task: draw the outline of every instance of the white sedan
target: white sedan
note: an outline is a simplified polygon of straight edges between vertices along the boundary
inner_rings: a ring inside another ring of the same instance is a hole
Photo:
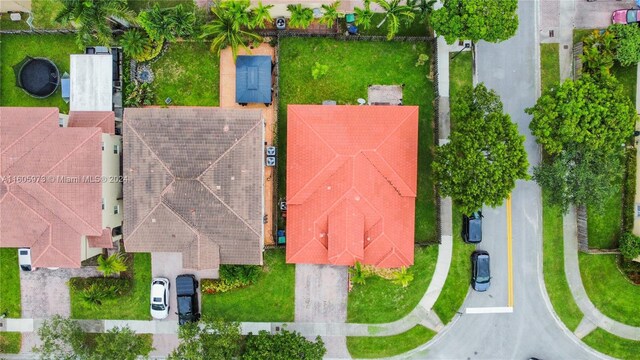
[[[150,308],[151,316],[155,319],[164,319],[168,316],[169,312],[169,289],[170,287],[169,280],[165,278],[154,278],[152,282],[150,299],[151,305],[151,310]]]

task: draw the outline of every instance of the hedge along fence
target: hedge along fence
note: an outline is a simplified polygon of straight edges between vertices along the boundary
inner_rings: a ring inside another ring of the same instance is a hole
[[[623,179],[622,196],[623,196],[622,203],[622,232],[632,232],[635,219],[635,200],[637,160],[637,151],[635,147],[628,147],[625,151],[625,170]]]

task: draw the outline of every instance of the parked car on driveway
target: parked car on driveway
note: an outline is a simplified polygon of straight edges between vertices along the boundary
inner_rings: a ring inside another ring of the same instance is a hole
[[[188,322],[194,322],[198,321],[200,317],[197,291],[198,286],[198,282],[193,274],[183,274],[176,277],[175,289],[177,297],[177,305],[178,309],[177,313],[179,320],[179,325],[183,325]]]
[[[478,250],[473,252],[471,256],[472,266],[472,275],[471,284],[473,289],[477,291],[482,292],[488,290],[490,283],[491,276],[490,273],[490,257],[488,252],[483,250]]]
[[[151,316],[155,319],[164,319],[168,316],[169,312],[169,294],[170,284],[168,279],[164,278],[155,278],[152,280],[150,300],[151,306],[150,305]]]
[[[640,23],[640,9],[621,9],[613,12],[612,17],[612,24],[636,24]]]
[[[482,215],[481,211],[477,211],[468,216],[463,215],[462,236],[463,240],[468,243],[474,243],[476,244],[482,242]]]

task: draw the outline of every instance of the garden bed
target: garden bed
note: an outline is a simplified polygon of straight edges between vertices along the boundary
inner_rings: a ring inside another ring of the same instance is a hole
[[[285,251],[281,249],[264,251],[264,264],[263,271],[252,285],[222,293],[210,294],[202,293],[202,315],[229,321],[288,322],[294,320],[295,265],[285,263]]]
[[[75,35],[71,34],[36,34],[1,34],[0,39],[0,73],[1,77],[0,92],[0,106],[9,106],[48,107],[58,107],[62,113],[68,113],[69,105],[62,100],[60,87],[50,96],[44,99],[33,98],[16,85],[16,78],[13,67],[27,56],[36,57],[44,57],[53,61],[58,68],[61,76],[65,72],[69,72],[70,66],[70,54],[79,53],[76,43]]]
[[[279,93],[277,142],[279,155],[278,174],[278,198],[284,198],[286,193],[287,104],[321,104],[323,100],[335,100],[339,105],[348,104],[357,104],[357,98],[366,98],[368,85],[373,84],[391,85],[396,84],[404,84],[403,103],[407,105],[419,105],[418,189],[416,203],[415,242],[436,242],[436,213],[433,182],[430,168],[433,156],[433,126],[434,112],[433,108],[434,92],[429,62],[423,66],[415,66],[420,54],[433,55],[430,43],[343,41],[327,38],[282,38],[280,42],[279,57]],[[311,70],[316,62],[329,67],[327,75],[317,80],[312,79]],[[280,229],[285,225],[281,216],[278,221]]]
[[[128,269],[126,273],[121,274],[121,278],[74,278],[70,279],[71,318],[80,319],[113,319],[150,320],[150,300],[149,296],[151,280],[151,256],[147,253],[136,253],[128,254],[126,263]],[[99,284],[96,286],[116,286],[116,292],[119,296],[104,299],[99,306],[89,306],[82,298],[82,291],[93,284]]]

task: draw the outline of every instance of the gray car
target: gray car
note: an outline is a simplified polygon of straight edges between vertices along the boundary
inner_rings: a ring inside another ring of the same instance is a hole
[[[479,292],[483,292],[489,289],[491,276],[490,273],[490,257],[488,252],[483,250],[478,250],[473,252],[471,256],[472,266],[472,275],[471,284],[473,289]]]

